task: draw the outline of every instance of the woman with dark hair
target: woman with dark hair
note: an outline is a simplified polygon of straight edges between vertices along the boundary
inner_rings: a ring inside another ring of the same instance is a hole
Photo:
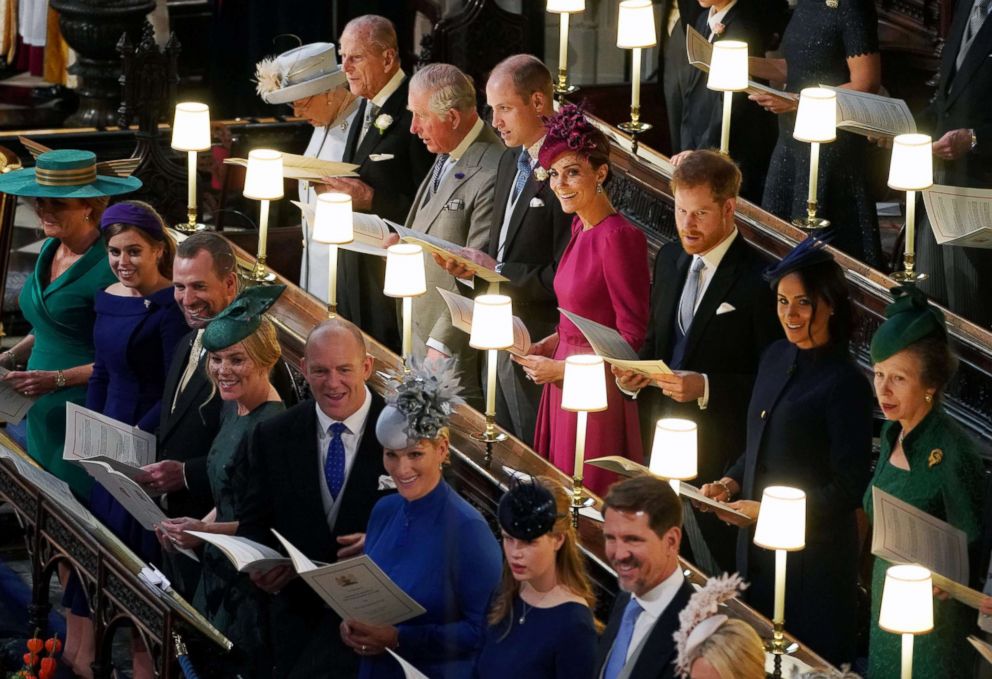
[[[802,489],[807,497],[806,548],[790,556],[785,615],[788,630],[835,666],[855,659],[855,626],[849,623],[857,608],[858,533],[855,514],[870,476],[872,429],[872,403],[870,386],[848,354],[852,315],[843,272],[819,240],[808,238],[765,275],[777,293],[777,310],[786,338],[770,344],[760,362],[748,410],[746,451],[721,480],[704,485],[703,493],[722,502],[740,498],[729,506],[752,517],[749,523],[725,513],[720,516],[741,526],[737,548],[738,572],[752,583],[746,598],[769,618],[773,613],[774,553],[753,545],[753,530],[749,527],[757,517],[763,491],[767,486],[782,485]]]
[[[548,132],[539,154],[539,164],[550,176],[550,184],[566,214],[573,214],[572,236],[558,264],[554,284],[559,307],[617,330],[636,352],[646,337],[650,288],[646,236],[616,211],[603,187],[609,176],[609,144],[604,134],[587,121],[579,107],[565,104],[547,123]],[[594,353],[584,336],[572,322],[561,314],[557,332],[534,344],[529,355],[515,360],[522,365],[529,379],[544,386],[535,429],[534,448],[567,474],[573,473],[577,414],[561,410],[565,358],[572,355]],[[643,456],[636,402],[623,398],[611,375],[607,380],[608,409],[589,414],[586,442],[587,450],[617,453],[641,463]],[[585,485],[602,496],[615,475],[593,466],[584,471]]]
[[[548,678],[592,679],[595,673],[597,626],[592,610],[595,606],[595,596],[587,575],[570,514],[570,493],[558,482],[546,476],[517,483],[500,499],[497,514],[501,530],[504,560],[502,581],[489,612],[486,641],[480,654],[476,676],[480,679],[502,679],[506,677],[543,679]]]
[[[877,488],[963,530],[973,546],[981,535],[984,469],[975,442],[940,408],[940,398],[957,365],[948,345],[944,317],[914,285],[893,288],[896,299],[886,310],[887,319],[873,336],[870,350],[873,363],[876,398],[887,421],[883,426],[880,439],[881,448],[875,474],[862,502],[869,519],[873,519],[873,489]],[[965,639],[974,625],[975,613],[957,601],[934,601],[934,631],[917,639],[913,662],[915,675],[936,679],[971,676],[974,651]],[[901,650],[899,636],[879,629],[878,620],[885,573],[891,562],[875,557],[871,590],[872,601],[868,674],[874,679],[897,677]]]

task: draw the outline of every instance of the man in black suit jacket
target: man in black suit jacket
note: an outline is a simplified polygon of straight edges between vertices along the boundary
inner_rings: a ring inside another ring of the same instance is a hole
[[[605,550],[607,558],[617,573],[619,586],[625,593],[617,597],[599,645],[597,657],[597,676],[601,679],[673,679],[676,649],[673,633],[679,629],[679,615],[694,591],[683,575],[678,558],[682,532],[682,505],[669,484],[652,476],[645,475],[624,480],[611,487],[603,504]]]
[[[260,424],[241,450],[241,461],[248,465],[248,480],[243,497],[238,534],[277,547],[273,528],[314,561],[328,562],[362,553],[366,525],[375,502],[393,487],[383,465],[383,452],[375,437],[375,423],[385,402],[364,384],[371,375],[373,363],[358,327],[338,317],[319,324],[308,337],[302,367],[313,397]],[[339,618],[288,566],[280,566],[264,574],[252,574],[255,584],[271,594],[271,634],[275,667],[273,677],[348,677],[357,670],[357,656],[343,645],[338,632]],[[343,484],[335,496],[329,488],[333,465],[328,463],[335,422],[346,427],[340,435],[344,450]]]
[[[464,254],[508,278],[510,282],[499,285],[499,292],[511,296],[514,314],[522,320],[535,342],[553,333],[558,321],[557,300],[553,286],[556,265],[570,238],[571,218],[562,211],[559,201],[546,181],[539,180],[532,172],[545,134],[543,118],[552,114],[553,91],[552,78],[545,65],[534,56],[521,54],[509,57],[493,68],[486,86],[487,101],[493,113],[492,124],[508,148],[500,159],[495,182],[493,215],[486,252],[466,248]],[[496,422],[531,446],[542,388],[527,379],[521,367],[510,360],[507,352],[500,352],[498,360],[498,387],[496,402]],[[449,261],[447,269],[458,278],[471,277],[471,272]]]
[[[200,232],[189,237],[178,246],[173,268],[173,281],[176,299],[193,331],[179,342],[168,372],[164,388],[160,424],[157,433],[157,462],[144,468],[146,475],[138,480],[157,493],[165,493],[163,503],[170,517],[202,517],[215,506],[206,469],[206,457],[219,427],[221,400],[217,394],[211,395],[211,386],[202,367],[206,357],[200,345],[203,328],[210,319],[229,305],[236,295],[238,287],[235,255],[228,241],[214,232]],[[184,556],[164,552],[164,563],[173,584],[186,598],[191,599],[199,576],[199,564]]]
[[[760,202],[771,155],[777,136],[778,128],[776,116],[747,99],[746,93],[734,93],[729,154],[739,163],[743,176],[740,195],[753,202]],[[774,36],[766,15],[775,8],[766,7],[770,0],[700,0],[697,4],[709,10],[700,12],[690,25],[711,42],[725,39],[745,41],[752,56],[763,57],[770,47]],[[720,148],[723,110],[723,93],[707,89],[707,73],[690,65],[681,80],[681,112],[679,145],[672,148],[676,154],[671,160],[677,165],[686,152],[696,149]],[[688,64],[688,57],[683,50],[679,58]]]
[[[992,185],[992,108],[989,104],[992,90],[992,24],[990,3],[985,0],[958,0],[949,34],[943,50],[937,90],[933,102],[919,117],[921,131],[930,134],[934,141],[935,183],[963,187],[986,188]],[[917,269],[930,275],[921,285],[928,294],[954,311],[987,328],[992,327],[992,305],[985,294],[975,294],[975,290],[988,290],[992,282],[992,250],[985,249],[937,245],[928,222],[923,222],[919,239],[920,263]]]
[[[410,130],[412,117],[406,107],[409,80],[400,67],[395,29],[389,20],[376,15],[366,15],[349,21],[340,38],[340,52],[342,63],[352,93],[363,98],[350,131],[342,161],[359,165],[359,178],[325,178],[325,190],[340,191],[352,196],[354,211],[374,214],[400,224],[405,220],[421,182],[433,163],[434,157]],[[400,351],[400,340],[394,302],[382,294],[385,269],[385,259],[341,250],[338,270],[339,312],[393,351]]]
[[[760,355],[767,344],[782,335],[771,291],[761,276],[765,263],[736,230],[734,214],[741,173],[730,160],[713,151],[695,151],[677,167],[672,183],[680,242],[664,245],[656,257],[649,330],[640,354],[643,359],[663,359],[676,373],[649,378],[627,371],[617,371],[620,387],[631,393],[653,385],[642,396],[641,414],[649,417],[642,431],[652,433],[658,417],[679,417],[696,421],[698,430],[699,479],[719,479],[744,448],[747,406]],[[735,532],[707,513],[697,517],[703,536],[720,570],[733,568]],[[703,570],[714,569],[700,545],[693,545],[693,557]]]

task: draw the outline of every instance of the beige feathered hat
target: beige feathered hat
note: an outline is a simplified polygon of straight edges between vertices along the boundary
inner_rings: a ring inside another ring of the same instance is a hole
[[[312,43],[292,49],[273,58],[262,59],[256,66],[255,81],[257,85],[256,90],[265,102],[271,104],[284,104],[325,92],[345,82],[347,77],[336,60],[336,46],[332,43]]]

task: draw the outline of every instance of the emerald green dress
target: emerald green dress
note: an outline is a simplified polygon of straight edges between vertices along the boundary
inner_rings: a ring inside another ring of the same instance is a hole
[[[93,330],[96,316],[94,307],[96,295],[115,281],[102,240],[98,238],[92,246],[57,279],[46,285],[55,253],[61,243],[58,239],[50,238],[43,244],[33,272],[28,278],[20,295],[19,304],[25,319],[31,324],[34,344],[27,366],[28,370],[64,370],[94,362]],[[67,483],[80,497],[88,498],[92,479],[82,468],[62,459],[65,434],[65,404],[70,401],[84,406],[86,399],[86,385],[81,385],[52,392],[37,399],[27,415],[27,452],[44,468]]]
[[[248,677],[266,676],[265,668],[271,664],[266,652],[268,636],[263,593],[251,583],[247,575],[238,573],[225,555],[210,544],[203,549],[201,579],[194,597],[194,605],[219,630],[233,642],[234,648],[230,659],[233,669]],[[246,471],[237,455],[242,440],[250,435],[256,424],[285,410],[283,402],[267,401],[246,415],[237,416],[237,403],[225,402],[222,409],[220,428],[207,456],[207,472],[217,512],[216,522],[236,521],[239,515],[238,492],[243,483],[243,475]]]
[[[981,521],[983,466],[974,443],[949,416],[935,407],[904,439],[903,446],[910,468],[907,472],[888,462],[902,427],[896,422],[886,422],[881,431],[881,452],[872,483],[865,495],[863,503],[869,519],[873,520],[872,487],[876,487],[964,531],[971,544],[980,537]],[[929,634],[917,636],[914,643],[913,676],[931,679],[960,679],[971,675],[974,657],[966,638],[976,626],[977,612],[952,599],[941,601],[934,597],[934,630]],[[878,628],[879,612],[886,569],[893,564],[876,557],[874,561],[871,592],[872,598],[868,678],[873,679],[896,679],[900,676],[901,637]]]

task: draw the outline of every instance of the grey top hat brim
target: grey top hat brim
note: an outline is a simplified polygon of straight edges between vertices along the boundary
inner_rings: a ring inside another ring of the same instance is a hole
[[[327,91],[342,84],[346,81],[346,74],[340,67],[338,70],[307,81],[276,90],[262,96],[264,102],[271,104],[285,104],[319,94]]]
[[[407,423],[407,417],[392,405],[387,405],[382,410],[376,424],[376,435],[379,442],[385,449],[394,450],[401,450],[413,445],[417,442],[408,438],[406,433]]]

